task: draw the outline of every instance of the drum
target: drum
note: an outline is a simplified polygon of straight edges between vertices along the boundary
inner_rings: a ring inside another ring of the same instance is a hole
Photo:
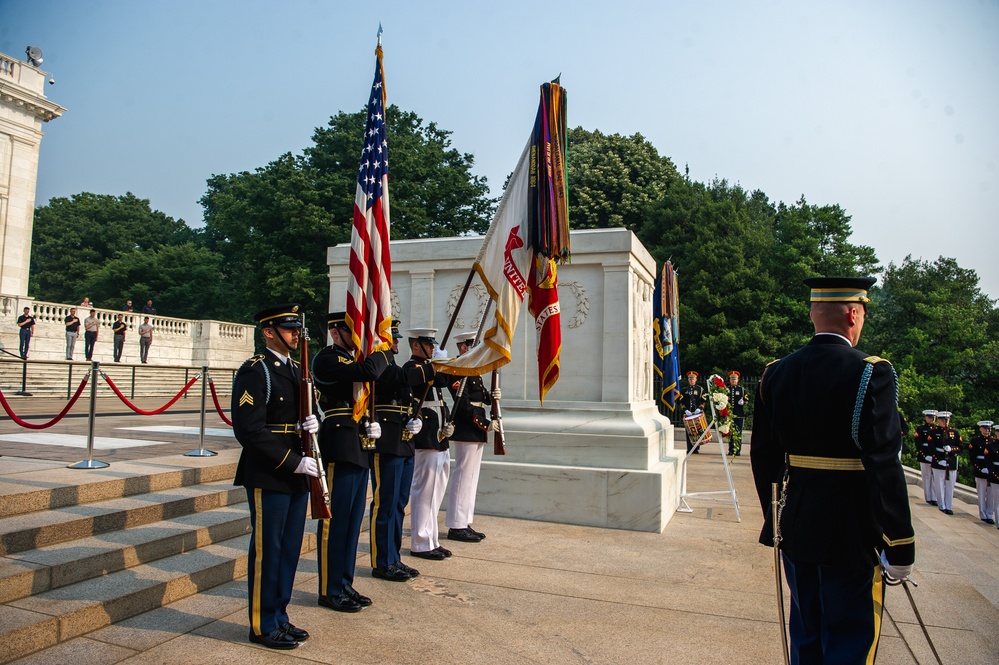
[[[691,442],[695,442],[702,437],[707,428],[707,422],[705,414],[703,412],[690,415],[684,417],[684,424]]]

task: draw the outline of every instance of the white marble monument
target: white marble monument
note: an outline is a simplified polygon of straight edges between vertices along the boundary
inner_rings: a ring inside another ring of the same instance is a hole
[[[541,405],[539,398],[534,328],[525,303],[518,322],[511,363],[501,369],[502,403],[507,455],[493,456],[488,443],[481,470],[476,509],[478,513],[631,530],[661,532],[679,503],[678,460],[674,454],[672,424],[656,410],[652,388],[651,329],[654,260],[633,234],[622,228],[572,232],[572,263],[558,268],[562,330],[561,377]],[[392,241],[393,314],[402,321],[402,328],[429,326],[440,328],[439,340],[448,324],[483,238],[479,237]],[[329,248],[331,312],[345,307],[349,244]],[[488,299],[484,288],[476,277],[459,313],[453,332],[475,329]],[[408,359],[408,349],[402,348],[399,363]],[[445,348],[453,355],[455,346],[449,341]]]

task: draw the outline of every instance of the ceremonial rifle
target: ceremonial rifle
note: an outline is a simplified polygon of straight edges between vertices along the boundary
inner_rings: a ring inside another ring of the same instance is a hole
[[[319,477],[309,476],[311,516],[315,519],[331,519],[329,490],[325,470],[316,435],[301,428],[300,433],[303,455],[311,457],[317,462]],[[309,336],[303,319],[302,333],[300,341],[299,421],[302,424],[309,416],[313,415],[313,405],[314,393],[313,380],[309,366],[308,346]]]
[[[505,434],[502,419],[500,404],[500,400],[492,399],[490,420],[498,422],[499,426],[494,432],[494,455],[505,455]],[[491,389],[492,394],[500,388],[499,370],[493,370],[492,374]]]

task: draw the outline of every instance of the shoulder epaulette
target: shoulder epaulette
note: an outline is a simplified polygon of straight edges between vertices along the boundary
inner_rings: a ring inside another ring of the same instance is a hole
[[[881,362],[891,362],[886,359],[878,356],[868,356],[864,358],[864,361],[869,363],[874,364]]]
[[[246,368],[252,367],[264,360],[266,354],[256,354],[245,361],[233,375],[233,384],[235,384],[236,377]],[[261,366],[264,372],[265,376],[266,393],[265,404],[269,402],[271,394],[271,381],[270,372],[265,362]]]

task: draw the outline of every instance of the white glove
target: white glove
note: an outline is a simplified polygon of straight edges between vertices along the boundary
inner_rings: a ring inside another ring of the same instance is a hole
[[[745,404],[745,400],[744,399],[740,399],[738,403],[738,405],[742,406]]]
[[[491,431],[499,431],[500,429],[500,421],[497,419],[493,419],[495,420],[491,420],[489,427],[490,432]]]
[[[373,439],[378,439],[381,435],[381,427],[378,422],[372,421],[365,425],[365,431],[367,436]]]
[[[497,388],[491,391],[490,395],[492,400],[497,401],[501,400],[501,389]]]
[[[945,445],[943,449],[946,453],[950,453],[952,451],[952,447],[948,445]]]
[[[699,408],[697,408],[694,413],[694,415],[697,415],[702,413],[702,410]]]
[[[418,418],[413,418],[415,419],[411,419],[406,423],[405,428],[411,435],[417,435],[422,429],[422,420]]]
[[[448,360],[448,355],[447,351],[439,347],[435,347],[432,359],[435,360]]]
[[[932,462],[932,455],[929,455],[925,456],[925,461],[928,462]]]
[[[449,437],[453,435],[455,428],[453,423],[445,423],[443,427],[441,428],[441,432],[444,437]]]
[[[891,578],[901,581],[906,581],[911,574],[913,565],[894,566],[889,563],[884,552],[881,552],[881,563],[884,569]]]
[[[684,414],[687,416],[689,416],[693,414],[688,410],[684,410]]]
[[[319,476],[318,464],[314,458],[309,456],[305,456],[301,460],[294,472],[296,474],[303,474],[308,476],[317,477]]]
[[[945,468],[948,466],[948,462],[945,460],[943,460],[939,462],[940,466]]]
[[[317,418],[314,414],[310,414],[301,424],[301,428],[305,431],[311,434],[314,434],[319,431],[319,423]]]

